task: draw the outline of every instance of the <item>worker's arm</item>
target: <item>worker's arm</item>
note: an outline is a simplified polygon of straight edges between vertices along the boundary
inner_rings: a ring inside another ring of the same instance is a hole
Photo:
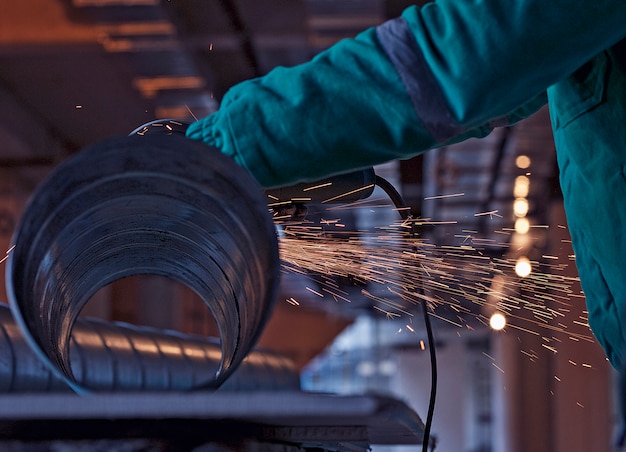
[[[278,68],[263,77],[243,82],[226,93],[219,111],[190,126],[187,135],[220,149],[248,169],[261,184],[268,187],[321,178],[330,174],[413,156],[427,149],[474,136],[484,136],[497,124],[524,117],[543,105],[545,89],[571,73],[594,55],[626,36],[626,3],[622,0],[439,0],[421,8],[411,7],[400,17],[364,32],[355,38],[341,41],[309,62],[292,68]]]

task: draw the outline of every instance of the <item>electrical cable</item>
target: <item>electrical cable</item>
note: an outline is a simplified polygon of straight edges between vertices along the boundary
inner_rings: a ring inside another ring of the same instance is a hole
[[[427,304],[424,302],[422,311],[428,340],[431,369],[431,386],[428,410],[424,430],[422,444],[422,452],[427,452],[430,441],[430,433],[434,412],[437,388],[437,372],[436,349],[432,327],[427,310]],[[400,194],[390,182],[378,175],[375,175],[375,185],[382,189],[392,201],[402,219],[410,222],[411,238],[416,238],[415,225],[410,210]],[[434,441],[430,452],[434,451],[435,445]],[[423,286],[420,285],[420,289],[423,294]]]

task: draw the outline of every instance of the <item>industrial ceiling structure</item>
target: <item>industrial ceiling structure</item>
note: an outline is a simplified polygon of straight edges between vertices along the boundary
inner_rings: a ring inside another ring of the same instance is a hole
[[[194,119],[215,111],[228,88],[243,80],[263,75],[275,67],[300,64],[337,41],[399,14],[404,7],[417,2],[401,0],[32,0],[19,2],[0,0],[0,168],[3,194],[27,196],[56,165],[79,149],[109,137],[126,135],[140,125],[158,118]],[[417,216],[430,218],[439,225],[424,230],[440,246],[462,243],[464,234],[473,236],[474,244],[495,254],[507,252],[513,223],[514,181],[519,175],[532,174],[531,189],[527,195],[535,222],[544,224],[547,202],[559,193],[554,184],[555,158],[546,110],[516,127],[497,130],[488,137],[433,151],[425,156],[386,167],[382,170],[395,183]],[[533,164],[529,169],[515,166],[517,155],[528,155]],[[330,337],[343,327],[341,322],[335,327],[328,326]],[[8,234],[12,223],[10,218],[0,224]]]
[[[219,101],[228,88],[240,81],[262,75],[279,65],[290,66],[306,61],[335,42],[396,15],[411,2],[394,0],[296,0],[32,0],[19,3],[4,1],[0,30],[0,88],[6,107],[2,111],[0,130],[5,138],[0,157],[3,167],[52,165],[68,154],[104,138],[128,133],[137,126],[157,118],[191,119],[204,116],[218,108]],[[534,167],[551,175],[554,159],[550,137],[535,128],[521,137],[507,130],[454,152],[439,152],[428,168],[433,189],[467,189],[461,202],[447,201],[454,217],[463,218],[467,211],[496,210],[507,213],[497,203],[506,198],[514,169],[510,158],[514,153],[525,152],[533,157]],[[421,175],[407,164],[402,176],[404,184],[421,183]],[[413,206],[422,201],[424,188],[406,189]],[[43,133],[52,138],[58,147],[43,146],[35,138]],[[537,127],[546,128],[544,117]]]

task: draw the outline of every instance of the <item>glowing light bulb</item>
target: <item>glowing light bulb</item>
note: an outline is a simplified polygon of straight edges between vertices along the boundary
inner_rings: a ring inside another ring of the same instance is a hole
[[[489,322],[490,327],[495,331],[499,331],[503,329],[506,325],[507,321],[505,315],[500,312],[496,312],[491,315]]]
[[[516,166],[521,169],[525,169],[531,166],[531,160],[528,156],[524,155],[518,155],[515,161]]]
[[[516,177],[514,185],[514,196],[517,198],[523,198],[528,196],[530,184],[530,179],[526,176],[521,176]]]
[[[525,234],[529,232],[530,227],[530,223],[528,219],[524,217],[521,217],[516,219],[514,227],[515,231],[519,234]]]
[[[529,209],[529,205],[527,200],[523,198],[519,198],[514,201],[514,203],[513,208],[515,216],[519,217],[523,217],[527,215]]]
[[[518,276],[524,278],[522,277],[527,277],[532,271],[532,266],[528,258],[524,257],[520,257],[517,261],[515,267],[515,271]]]

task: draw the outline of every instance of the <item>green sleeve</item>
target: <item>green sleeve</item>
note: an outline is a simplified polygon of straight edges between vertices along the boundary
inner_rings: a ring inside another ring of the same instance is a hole
[[[602,0],[591,2],[584,0],[438,0],[421,8],[411,7],[398,18],[363,32],[355,38],[341,41],[309,62],[292,68],[277,68],[261,78],[246,81],[230,89],[217,112],[191,125],[187,135],[218,148],[244,166],[263,186],[270,187],[317,179],[330,175],[397,159],[409,158],[428,149],[468,138],[487,135],[492,127],[532,113],[545,102],[545,89],[568,75],[598,52],[612,45],[626,34],[626,2]]]

